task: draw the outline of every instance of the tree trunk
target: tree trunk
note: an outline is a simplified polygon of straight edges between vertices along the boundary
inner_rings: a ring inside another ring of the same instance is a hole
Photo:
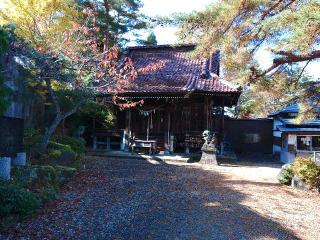
[[[109,2],[108,0],[104,0],[104,5],[106,13],[106,18],[107,20],[106,25],[106,29],[104,33],[104,49],[102,50],[106,51],[108,50],[110,43],[110,37],[109,28],[108,30],[110,23],[109,24],[110,14],[109,16],[110,9]]]
[[[59,101],[58,101],[57,97],[54,92],[51,85],[51,81],[48,77],[46,80],[46,84],[48,92],[49,95],[55,107],[56,111],[56,115],[54,119],[48,128],[47,127],[43,136],[42,141],[40,144],[40,154],[41,154],[45,153],[51,137],[60,123],[62,121],[66,118],[75,113],[81,105],[83,105],[86,101],[85,99],[81,100],[79,100],[73,108],[64,114],[62,114],[62,112]]]
[[[42,139],[42,141],[40,147],[40,153],[43,154],[47,148],[48,145],[51,137],[54,133],[56,129],[62,121],[68,117],[76,112],[80,106],[81,106],[86,102],[84,101],[79,101],[71,110],[64,114],[61,114],[61,112],[57,112],[56,116],[48,128],[46,128],[46,130]]]
[[[42,155],[45,151],[49,143],[50,138],[55,131],[59,124],[63,119],[63,116],[62,118],[61,113],[57,113],[56,117],[54,119],[48,128],[46,128],[45,132],[42,138],[42,140],[40,146],[40,152]]]

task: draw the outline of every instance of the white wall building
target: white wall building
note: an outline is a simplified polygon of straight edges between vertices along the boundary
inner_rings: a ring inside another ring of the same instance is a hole
[[[318,120],[303,123],[301,124],[295,124],[294,121],[298,115],[299,111],[299,104],[293,104],[281,110],[268,116],[274,118],[273,125],[273,154],[279,155],[282,162],[287,163],[293,162],[296,157],[312,157],[317,159],[320,158],[320,114]],[[320,113],[320,107],[316,107],[316,111]]]

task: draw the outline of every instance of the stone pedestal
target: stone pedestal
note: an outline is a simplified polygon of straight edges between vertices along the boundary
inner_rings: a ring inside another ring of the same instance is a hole
[[[311,189],[311,187],[299,178],[296,176],[295,175],[292,179],[291,185],[292,187],[300,190],[307,191]]]
[[[202,149],[202,155],[200,161],[200,163],[205,164],[214,165],[218,165],[216,157],[216,151],[213,151]]]
[[[15,158],[12,158],[12,165],[19,166],[26,166],[26,152],[20,152],[19,154],[18,152]]]
[[[0,179],[7,180],[9,180],[11,176],[10,174],[11,172],[11,158],[9,157],[0,157]]]
[[[200,163],[204,164],[213,165],[218,165],[216,157],[216,141],[215,134],[208,130],[205,130],[202,135],[203,136],[203,140],[205,141],[201,149],[202,151],[202,156],[200,160]]]

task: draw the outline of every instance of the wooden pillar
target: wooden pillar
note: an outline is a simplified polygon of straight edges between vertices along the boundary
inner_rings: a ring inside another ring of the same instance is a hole
[[[147,116],[147,141],[149,141],[149,137],[150,127],[150,118],[149,114],[150,116],[150,112]]]
[[[164,140],[165,154],[170,154],[170,133],[171,117],[170,112],[167,108],[166,120],[167,130],[166,128]]]
[[[122,135],[122,137],[120,147],[121,152],[122,151],[126,151],[126,139],[127,133],[126,135],[126,130],[123,130]]]
[[[187,134],[190,134],[191,122],[190,124],[191,120],[191,110],[190,105],[187,109],[186,107],[186,117],[185,121],[186,121],[185,125],[185,129],[183,130],[185,130],[184,135],[185,133],[185,154],[187,155],[191,154],[190,153],[189,143],[187,143]]]
[[[212,113],[213,115],[212,111],[213,107],[213,100],[210,100],[210,103],[208,105],[208,113],[209,129],[211,131],[213,131],[213,126],[214,128],[213,123],[213,118]]]
[[[221,112],[220,121],[220,154],[222,155],[224,152],[223,146],[224,134],[224,108],[225,104],[224,102],[224,98],[222,98]]]
[[[93,118],[92,126],[93,130],[93,150],[96,150],[97,148],[97,140],[95,126],[95,118]]]
[[[131,132],[131,121],[132,113],[130,108],[127,112],[126,110],[126,124],[125,129],[123,133],[123,137],[122,141],[124,146],[123,145],[123,150],[125,151],[129,151],[130,146]]]
[[[209,106],[208,102],[208,98],[209,97],[205,96],[204,103],[204,107],[205,119],[204,117],[205,125],[205,130],[208,130],[209,128],[209,112],[208,108]]]
[[[107,140],[107,151],[110,151],[111,149],[110,138],[108,135]]]

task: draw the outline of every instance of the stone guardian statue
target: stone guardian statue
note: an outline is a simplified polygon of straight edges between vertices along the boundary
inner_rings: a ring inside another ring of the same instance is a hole
[[[201,149],[202,153],[202,156],[200,162],[203,164],[218,165],[216,158],[216,140],[215,133],[212,132],[208,130],[205,130],[202,135],[205,142],[204,143]]]

